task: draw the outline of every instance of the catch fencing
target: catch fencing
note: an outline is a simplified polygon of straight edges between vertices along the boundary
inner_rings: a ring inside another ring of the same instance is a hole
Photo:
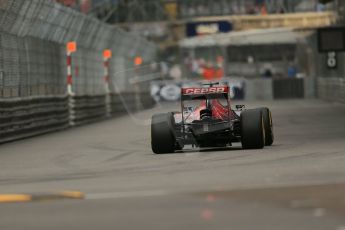
[[[230,77],[228,78],[224,78],[220,80],[221,84],[226,84],[230,86],[230,95],[232,100],[240,100],[244,99],[253,101],[254,100],[266,100],[289,99],[315,98],[315,92],[313,79],[309,78],[278,78],[274,79],[270,78],[257,78],[251,79]],[[151,81],[151,95],[157,102],[164,101],[175,101],[180,100],[180,96],[181,88],[184,87],[199,86],[198,82],[188,81],[183,81],[179,82],[173,81]]]
[[[329,52],[335,55],[332,58],[332,65],[329,64],[329,53],[319,52],[318,47],[317,38],[317,32],[310,36],[309,40],[311,48],[311,56],[313,57],[311,65],[313,71],[312,73],[314,76],[316,93],[318,98],[328,101],[332,102],[336,102],[345,104],[345,70],[344,66],[345,62],[345,52]]]
[[[131,90],[129,79],[134,71],[125,71],[134,67],[133,62],[134,57],[139,56],[144,60],[144,64],[154,61],[156,52],[156,46],[142,38],[126,32],[117,27],[105,24],[92,17],[80,13],[56,3],[52,0],[0,0],[0,142],[3,142],[65,128],[71,125],[79,125],[125,112],[124,107],[135,107],[134,111],[154,105],[148,97],[140,97],[145,99],[141,106],[142,101],[120,100],[122,104],[129,101],[130,105],[120,105],[117,100],[118,94],[122,94],[121,98],[141,98],[134,95],[149,95],[148,90],[139,85],[136,91]],[[66,44],[71,41],[77,42],[77,51],[72,56],[73,93],[67,95],[67,82]],[[106,48],[111,50],[113,54],[109,61],[110,92],[106,91],[104,77],[104,61],[103,52]]]
[[[345,79],[343,78],[331,77],[333,78],[318,78],[318,88],[317,92],[319,97],[326,100],[336,102],[345,103]]]

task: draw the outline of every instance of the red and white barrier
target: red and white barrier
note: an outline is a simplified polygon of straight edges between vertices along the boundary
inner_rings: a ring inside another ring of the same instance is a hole
[[[107,49],[108,50],[104,50],[103,54],[104,62],[104,84],[106,93],[108,94],[110,93],[110,89],[109,85],[110,81],[109,70],[109,61],[112,55],[112,54],[111,50]]]
[[[107,117],[110,117],[112,112],[111,103],[111,94],[110,85],[109,66],[109,61],[112,56],[112,51],[108,49],[107,49],[103,51],[104,65],[104,86],[106,95],[105,97],[106,109],[106,113]]]
[[[67,51],[67,87],[67,94],[71,96],[73,96],[74,95],[73,90],[73,84],[72,67],[72,54],[76,52],[77,50],[77,43],[75,42],[68,42],[67,45],[66,49]]]

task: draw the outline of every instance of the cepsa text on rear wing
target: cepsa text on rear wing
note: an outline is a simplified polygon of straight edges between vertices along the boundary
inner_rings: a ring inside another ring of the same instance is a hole
[[[182,88],[181,91],[181,99],[184,100],[196,100],[211,99],[224,98],[228,98],[230,90],[228,86],[223,86],[225,87],[221,87],[195,88]]]

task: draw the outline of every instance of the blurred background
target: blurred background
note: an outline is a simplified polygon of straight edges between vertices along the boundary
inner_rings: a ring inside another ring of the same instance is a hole
[[[345,230],[345,201],[345,128],[345,0],[0,0],[0,229],[151,229],[210,229]],[[151,116],[159,113],[179,110],[181,87],[194,86],[201,81],[219,81],[230,84],[233,103],[245,103],[247,108],[266,107],[271,108],[276,139],[273,146],[258,150],[243,150],[239,145],[224,149],[188,150],[174,154],[156,155],[152,153],[150,132]]]
[[[3,139],[6,141],[93,121],[124,112],[140,111],[162,101],[178,101],[181,87],[197,81],[221,80],[230,84],[233,99],[257,100],[319,98],[334,101],[344,101],[344,56],[343,52],[345,3],[339,0],[147,0],[56,0],[42,1],[2,0],[0,7],[1,30],[0,97],[4,107],[16,107],[20,111],[23,101],[34,104],[39,110],[29,110],[28,114],[12,119],[17,110],[12,110],[4,116]],[[48,102],[52,107],[43,109],[45,114],[39,113]]]
[[[317,28],[343,24],[344,5],[343,1],[311,0],[248,0],[244,1],[228,0],[186,0],[182,1],[162,0],[57,0],[56,2],[68,8],[62,8],[53,3],[29,2],[21,6],[16,6],[16,1],[2,1],[2,23],[5,29],[3,50],[12,54],[24,52],[38,56],[38,49],[44,45],[30,49],[28,36],[33,44],[38,38],[45,42],[56,42],[49,44],[53,53],[53,47],[64,46],[69,41],[76,41],[81,48],[72,64],[72,72],[76,75],[103,75],[102,59],[81,53],[93,50],[112,49],[114,55],[109,64],[111,79],[117,79],[117,88],[124,88],[130,76],[151,74],[165,80],[207,80],[224,78],[260,79],[273,79],[273,84],[279,85],[279,79],[294,78],[305,80],[290,80],[300,87],[300,92],[288,92],[291,97],[315,97],[317,93],[316,88],[320,85],[326,86],[330,82],[322,77],[339,77],[344,72],[340,64],[330,69],[327,65],[327,54],[318,53]],[[3,69],[2,83],[6,86],[0,93],[3,97],[24,96],[32,94],[28,90],[34,91],[41,87],[49,87],[47,82],[36,74],[30,78],[17,75],[16,70],[6,70],[7,64]],[[75,91],[84,94],[102,94],[103,86],[101,81],[92,82],[93,77],[75,78]],[[59,63],[51,63],[58,72],[49,68],[37,72],[47,71],[57,75],[65,75],[64,59],[59,52],[53,55]],[[27,60],[23,60],[27,66],[20,65],[21,72],[35,71],[36,59],[28,56]],[[15,53],[12,46],[5,44],[7,32],[16,39],[25,38],[17,43]],[[268,93],[268,97],[284,97],[289,95],[278,95],[282,90],[274,88]],[[51,81],[61,82],[61,93],[64,89],[64,78],[56,76]],[[4,60],[16,66],[18,59],[11,59],[8,55],[4,55]],[[342,53],[336,53],[336,58],[339,63],[343,61]],[[101,64],[85,65],[92,59]],[[247,90],[254,93],[249,98],[256,96],[255,90]],[[249,89],[253,82],[247,82]],[[321,89],[318,96],[324,96]],[[16,25],[7,30],[8,25]],[[130,72],[136,68],[136,73]],[[40,15],[35,14],[41,11]]]
[[[111,25],[115,25],[134,35],[144,38],[153,43],[157,47],[156,58],[156,64],[151,66],[166,80],[202,80],[219,79],[224,77],[233,79],[234,85],[247,84],[247,99],[262,98],[260,99],[307,97],[330,97],[323,89],[337,80],[326,80],[322,77],[341,77],[343,72],[341,65],[330,69],[327,65],[327,54],[318,53],[317,36],[317,28],[343,24],[344,2],[335,0],[244,0],[180,0],[148,0],[144,1],[128,0],[97,0],[71,1],[57,1]],[[256,88],[261,91],[271,84],[275,85],[271,90],[265,89],[266,95],[256,92]],[[344,57],[340,53],[335,55],[338,62],[342,62]],[[269,81],[257,81],[261,79],[273,79],[273,84]],[[288,78],[300,80],[284,80]],[[317,91],[317,86],[323,86]],[[279,85],[285,85],[284,89]]]

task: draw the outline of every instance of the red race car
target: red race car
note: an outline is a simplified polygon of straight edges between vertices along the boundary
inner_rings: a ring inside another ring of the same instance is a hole
[[[182,88],[181,93],[181,112],[173,112],[153,115],[151,126],[151,145],[153,152],[157,154],[170,153],[181,150],[187,146],[202,148],[207,147],[223,147],[230,146],[236,142],[241,142],[243,149],[260,149],[273,144],[274,138],[271,111],[267,108],[262,108],[246,110],[243,105],[237,105],[235,110],[231,109],[230,98],[230,88],[226,85],[222,86],[218,83],[210,83],[198,88]]]

